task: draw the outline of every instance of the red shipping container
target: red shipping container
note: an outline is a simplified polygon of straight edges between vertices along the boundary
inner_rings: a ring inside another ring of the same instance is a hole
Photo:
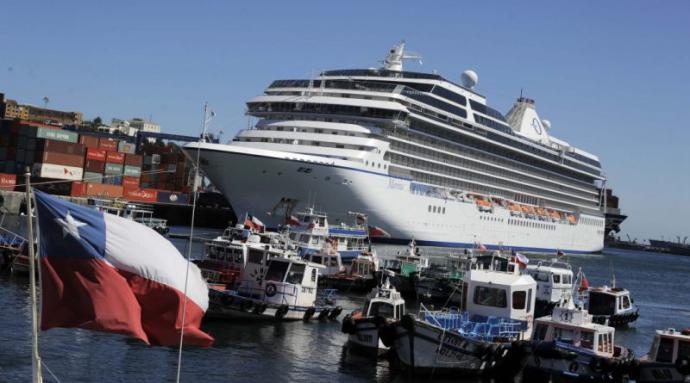
[[[80,182],[72,182],[70,195],[74,197],[81,197],[86,195],[86,183]]]
[[[141,167],[143,164],[143,156],[134,154],[126,154],[124,164],[130,166],[134,166]]]
[[[99,148],[104,149],[108,151],[117,151],[118,142],[119,141],[111,138],[100,138],[99,141]]]
[[[130,201],[155,202],[157,201],[157,189],[124,189],[124,198]]]
[[[123,188],[119,185],[113,185],[94,183],[86,183],[86,190],[85,194],[88,196],[101,197],[113,198],[117,198],[122,197],[123,193]]]
[[[139,177],[127,176],[123,176],[122,180],[122,184],[125,189],[138,189],[140,185],[140,181]]]
[[[0,190],[14,190],[14,189],[16,185],[16,175],[12,174],[0,173]]]
[[[104,149],[98,149],[88,148],[86,152],[86,159],[88,160],[92,160],[105,162],[106,160],[106,150]]]
[[[104,173],[105,167],[105,162],[103,161],[99,161],[91,160],[87,159],[84,163],[84,171],[88,172],[99,173]]]
[[[117,152],[113,151],[108,151],[106,157],[106,162],[110,163],[123,164],[125,160],[125,155],[122,153]]]
[[[85,135],[81,135],[79,141],[79,142],[87,148],[97,149],[99,146],[99,141],[98,137]]]
[[[40,163],[44,163],[60,165],[75,167],[81,168],[84,163],[84,159],[82,155],[76,154],[70,154],[51,152],[47,151],[42,153],[36,153],[35,162]]]
[[[83,157],[85,152],[85,148],[82,144],[48,139],[42,139],[40,138],[36,140],[36,145],[35,149],[37,152],[48,151],[52,152],[70,154],[74,154],[79,155]]]

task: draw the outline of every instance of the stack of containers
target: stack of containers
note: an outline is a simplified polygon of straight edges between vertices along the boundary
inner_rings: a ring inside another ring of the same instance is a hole
[[[0,173],[0,190],[6,190],[13,191],[16,185],[16,180],[17,178],[15,174]]]
[[[103,183],[111,185],[122,185],[122,179],[125,156],[125,154],[114,151],[107,151],[106,155],[105,172],[104,171],[105,176],[103,182]]]
[[[157,184],[160,171],[161,155],[156,153],[145,155],[143,160],[142,173],[140,180],[142,187],[149,188],[155,188]]]

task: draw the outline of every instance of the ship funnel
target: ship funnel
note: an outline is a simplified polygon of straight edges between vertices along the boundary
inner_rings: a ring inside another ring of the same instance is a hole
[[[516,102],[506,116],[506,120],[516,133],[532,140],[547,143],[549,142],[548,130],[551,125],[549,121],[540,119],[536,111],[534,100],[526,97],[519,97]]]

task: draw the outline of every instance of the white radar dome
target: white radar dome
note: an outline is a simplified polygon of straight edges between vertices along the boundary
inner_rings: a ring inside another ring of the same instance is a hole
[[[550,121],[546,119],[542,119],[541,122],[545,129],[550,130],[551,126],[551,122]]]
[[[462,73],[461,77],[461,81],[463,85],[464,86],[471,89],[475,87],[478,82],[478,77],[477,73],[472,70],[467,70]]]

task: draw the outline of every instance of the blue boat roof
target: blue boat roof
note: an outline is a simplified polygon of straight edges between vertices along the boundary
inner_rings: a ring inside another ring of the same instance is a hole
[[[345,228],[339,227],[329,227],[329,235],[337,235],[350,236],[365,237],[367,236],[367,232],[365,230]]]

